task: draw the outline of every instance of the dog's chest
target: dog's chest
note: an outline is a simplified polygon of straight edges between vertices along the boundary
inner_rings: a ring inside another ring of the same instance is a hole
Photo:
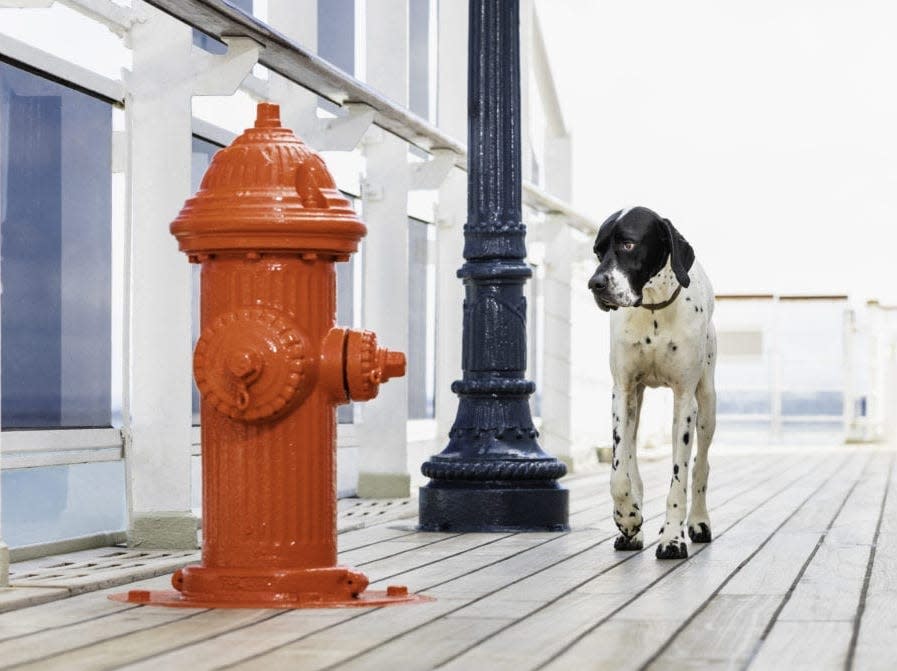
[[[683,306],[675,305],[655,312],[644,309],[627,310],[620,320],[613,320],[612,333],[613,348],[611,365],[618,375],[636,384],[642,384],[650,387],[671,386],[682,379],[685,372],[694,368],[701,354],[700,334],[704,326],[703,313],[687,314]]]

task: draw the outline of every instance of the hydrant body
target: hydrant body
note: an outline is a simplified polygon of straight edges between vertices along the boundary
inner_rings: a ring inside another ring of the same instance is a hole
[[[336,565],[336,405],[375,397],[380,383],[405,373],[405,355],[378,348],[374,334],[336,327],[336,261],[347,261],[366,231],[345,197],[337,190],[321,158],[280,124],[278,106],[260,103],[256,124],[215,156],[195,197],[189,199],[170,229],[192,262],[201,263],[201,335],[194,354],[194,375],[202,395],[203,563],[177,571],[172,580],[176,592],[129,592],[122,600],[180,606],[288,607],[378,604],[419,599],[402,588],[391,588],[388,593],[365,592],[368,581],[362,573]]]

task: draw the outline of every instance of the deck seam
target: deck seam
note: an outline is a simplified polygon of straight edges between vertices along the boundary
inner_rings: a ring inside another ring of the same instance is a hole
[[[892,454],[878,518],[873,538],[860,598],[853,622],[853,629],[844,666],[845,671],[853,671],[856,651],[862,620],[865,610],[867,597],[876,556],[876,551],[893,476],[895,458]]]

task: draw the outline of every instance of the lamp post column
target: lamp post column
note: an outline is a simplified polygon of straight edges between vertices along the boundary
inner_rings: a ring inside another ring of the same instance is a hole
[[[465,286],[462,340],[463,379],[453,382],[452,391],[459,396],[458,410],[446,449],[423,464],[422,471],[431,481],[420,490],[420,523],[422,530],[495,531],[566,530],[568,519],[568,492],[556,482],[567,471],[564,464],[540,449],[528,401],[536,387],[526,378],[526,303],[523,288],[532,271],[526,262],[525,233],[521,210],[519,0],[469,0],[468,115],[468,221],[464,228],[464,265],[457,271]]]

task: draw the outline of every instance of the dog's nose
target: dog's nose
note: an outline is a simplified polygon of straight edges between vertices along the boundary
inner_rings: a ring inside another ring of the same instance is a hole
[[[608,283],[608,279],[606,274],[602,273],[596,273],[591,277],[589,281],[588,286],[591,291],[602,290],[606,288]]]

